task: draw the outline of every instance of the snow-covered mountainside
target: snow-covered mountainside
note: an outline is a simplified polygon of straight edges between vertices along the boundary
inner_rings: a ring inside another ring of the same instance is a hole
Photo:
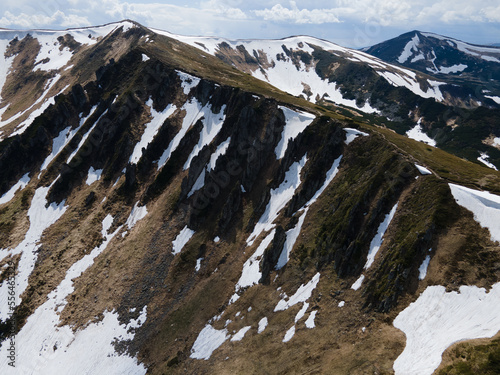
[[[311,84],[320,96],[339,94],[334,84],[319,85],[322,62],[336,58],[333,52],[313,63],[311,59],[328,47],[342,56],[337,69],[365,66],[389,87],[412,92],[387,82],[373,61],[363,62],[365,54],[313,44],[314,39],[271,42],[260,47],[249,40],[245,46],[196,46],[129,21],[101,27],[54,32],[4,32],[5,58],[9,65],[4,71],[1,103],[3,138],[0,142],[0,368],[2,374],[55,374],[64,369],[74,374],[287,373],[365,373],[428,374],[466,365],[480,374],[486,365],[498,369],[497,347],[500,265],[500,173],[356,117],[356,121],[339,113],[337,107],[323,106],[270,86],[290,63],[306,85]],[[215,48],[223,48],[225,56],[257,50],[240,69],[259,66],[248,75],[228,64]],[[418,122],[410,135],[424,139],[423,120]],[[463,361],[459,340],[468,345],[468,359]],[[498,135],[488,138],[488,148],[497,145]],[[265,59],[277,69],[259,68]],[[437,101],[413,94],[428,105]],[[467,340],[482,338],[481,346]],[[436,109],[448,109],[442,102]]]
[[[491,80],[486,80],[486,86],[478,86],[476,76],[472,77],[471,81],[457,82],[457,77],[444,74],[432,77],[431,73],[456,71],[452,68],[443,66],[452,60],[448,57],[436,61],[440,68],[432,65],[435,69],[423,69],[421,73],[414,70],[414,64],[408,64],[411,70],[400,65],[404,61],[420,61],[423,51],[417,34],[406,43],[397,58],[389,59],[390,63],[375,57],[364,52],[342,47],[333,43],[312,37],[298,36],[277,40],[229,40],[218,38],[181,36],[158,30],[154,32],[184,42],[223,61],[236,68],[295,96],[302,97],[314,103],[337,106],[337,110],[348,116],[376,115],[378,124],[391,127],[399,133],[458,154],[462,157],[482,162],[486,165],[495,168],[500,164],[500,154],[497,148],[488,146],[484,139],[498,136],[500,131],[495,124],[500,120],[500,97],[496,98],[496,86],[500,76],[491,76]],[[498,49],[477,47],[454,41],[455,50],[469,51],[470,56],[454,55],[456,66],[462,67],[469,57],[499,66],[493,56]],[[481,117],[491,119],[479,125],[473,111],[481,112]],[[479,127],[473,136],[467,130],[470,126]],[[426,33],[428,39],[437,41],[437,37]],[[453,43],[439,40],[440,45]],[[460,131],[456,132],[455,128],[462,125]],[[367,52],[377,51],[375,47]],[[467,139],[464,146],[463,138]]]
[[[476,100],[489,104],[500,104],[500,88],[498,84],[500,77],[500,48],[492,46],[480,46],[471,44],[455,39],[428,32],[414,31],[365,49],[366,52],[381,59],[436,76],[439,79],[452,80],[449,82],[467,82],[471,84],[481,82],[475,93]]]
[[[277,40],[228,40],[219,38],[203,37],[192,37],[177,35],[159,30],[154,31],[201,49],[230,63],[239,69],[257,78],[268,82],[284,91],[297,96],[302,95],[312,102],[326,100],[338,104],[356,108],[368,113],[377,113],[377,109],[372,107],[368,100],[361,103],[355,99],[349,98],[341,89],[344,82],[330,79],[329,74],[337,69],[339,62],[346,61],[359,63],[372,69],[374,73],[382,77],[390,84],[396,87],[405,87],[415,94],[424,98],[433,98],[439,101],[445,100],[439,87],[445,83],[420,76],[412,71],[387,63],[363,52],[343,47],[327,41],[307,36],[298,36]],[[325,57],[324,53],[337,62],[329,65],[327,71],[320,70],[318,66]]]

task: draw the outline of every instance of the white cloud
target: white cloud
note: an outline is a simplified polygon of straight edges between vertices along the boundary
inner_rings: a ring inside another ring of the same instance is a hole
[[[10,27],[33,28],[48,26],[75,27],[80,26],[86,26],[90,25],[88,18],[72,14],[67,15],[59,10],[50,16],[42,14],[30,14],[22,13],[17,16],[8,11],[5,12],[2,18],[0,18],[0,25],[4,27]]]
[[[254,14],[258,17],[262,17],[264,20],[285,22],[290,21],[297,24],[312,24],[335,23],[340,22],[336,14],[336,9],[314,9],[310,10],[306,9],[299,9],[295,1],[290,1],[290,8],[283,7],[281,4],[276,4],[270,9],[267,8],[263,10],[254,10]]]

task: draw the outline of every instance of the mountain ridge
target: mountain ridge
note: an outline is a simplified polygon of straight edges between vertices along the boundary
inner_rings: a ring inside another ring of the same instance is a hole
[[[24,78],[39,77],[42,93],[27,103],[14,96],[1,97],[13,108],[53,97],[53,102],[21,132],[0,141],[0,228],[0,294],[3,302],[10,278],[14,277],[19,304],[10,320],[3,303],[0,310],[2,339],[8,337],[14,323],[19,351],[16,364],[25,372],[50,373],[61,364],[82,373],[100,370],[113,373],[242,373],[311,371],[337,373],[395,372],[405,374],[412,368],[404,347],[412,338],[418,342],[437,327],[427,326],[421,331],[394,325],[417,308],[430,293],[441,298],[430,299],[446,311],[452,297],[461,311],[484,300],[484,290],[495,290],[500,276],[497,265],[500,261],[498,222],[480,213],[479,207],[496,219],[498,195],[483,190],[500,193],[500,173],[413,140],[384,127],[287,93],[230,66],[215,56],[142,27],[116,28],[89,46],[75,46],[73,56],[58,68],[62,78],[34,70],[39,51],[20,48],[12,52],[15,58],[25,52]],[[439,340],[432,341],[433,357],[411,347],[422,373],[432,373],[442,361],[435,359],[454,341],[481,335],[471,327],[470,336]],[[8,340],[2,341],[0,365],[9,374],[6,352]],[[486,323],[475,319],[476,326],[494,331],[497,320]],[[444,366],[461,360],[449,352]],[[477,285],[461,295],[454,292],[467,285]],[[54,51],[64,51],[65,38]],[[293,53],[282,52],[294,64]],[[495,302],[496,293],[491,292],[487,300]],[[460,324],[444,313],[445,321]],[[418,316],[408,321],[426,322]],[[51,84],[56,90],[44,93]]]

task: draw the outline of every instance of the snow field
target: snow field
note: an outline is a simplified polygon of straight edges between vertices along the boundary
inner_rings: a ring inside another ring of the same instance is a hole
[[[30,373],[35,374],[51,374],[58,373],[63,367],[67,374],[99,373],[116,374],[146,374],[146,369],[142,364],[138,364],[136,359],[116,353],[113,343],[116,339],[123,340],[131,340],[134,336],[134,330],[142,325],[146,319],[146,305],[142,310],[138,318],[124,325],[119,324],[117,313],[105,311],[104,318],[101,322],[89,324],[86,328],[74,332],[70,326],[60,326],[59,314],[68,303],[66,299],[74,290],[73,281],[84,273],[88,268],[92,266],[96,257],[102,253],[122,227],[109,234],[113,221],[112,215],[107,215],[102,223],[103,243],[75,263],[69,268],[63,281],[49,294],[46,302],[36,309],[16,336],[17,352],[16,369],[7,365],[7,340],[0,349],[1,355],[0,364],[6,374]]]
[[[432,374],[441,362],[441,355],[453,343],[464,340],[492,337],[500,330],[500,316],[497,309],[500,304],[500,283],[495,283],[489,291],[475,286],[461,286],[458,292],[446,292],[446,288],[442,286],[430,286],[411,304],[397,316],[393,323],[395,327],[401,330],[406,334],[407,340],[406,346],[402,354],[396,360],[393,367],[397,374],[411,375],[415,374],[421,375]],[[458,204],[473,212],[475,220],[482,226],[489,229],[492,241],[500,241],[500,196],[495,195],[488,192],[480,191],[453,184],[449,184],[452,193]],[[419,279],[424,279],[431,256],[427,256],[419,270]]]
[[[500,316],[497,309],[500,304],[500,283],[496,283],[488,293],[485,289],[474,286],[460,286],[460,293],[454,292],[447,293],[444,286],[430,286],[421,294],[419,298],[399,314],[394,321],[394,326],[405,333],[407,339],[406,346],[403,352],[396,360],[393,367],[397,375],[431,375],[441,362],[441,354],[451,345],[459,341],[472,339],[493,337],[500,329]]]

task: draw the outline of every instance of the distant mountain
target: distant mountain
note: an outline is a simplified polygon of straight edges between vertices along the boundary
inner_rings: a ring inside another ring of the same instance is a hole
[[[500,130],[497,125],[500,120],[500,96],[496,96],[498,81],[494,80],[489,86],[477,84],[477,79],[464,80],[449,74],[431,74],[425,69],[421,72],[406,68],[397,61],[386,62],[379,58],[363,52],[343,47],[327,41],[307,36],[298,36],[277,40],[232,40],[208,37],[188,37],[155,30],[161,34],[190,45],[221,60],[237,69],[291,94],[328,107],[346,116],[365,117],[368,113],[371,120],[434,146],[440,147],[470,160],[486,162],[488,166],[500,165],[500,149],[492,140],[500,137]],[[399,43],[403,51],[408,42],[403,38]],[[491,51],[485,59],[494,59]],[[491,92],[484,87],[492,87]],[[483,121],[477,122],[479,116]]]
[[[431,33],[417,31],[413,31],[365,49],[364,51],[381,59],[426,73],[453,83],[464,85],[474,88],[477,101],[492,100],[498,104],[500,103],[500,48],[493,46],[482,46],[471,44],[455,39]]]

